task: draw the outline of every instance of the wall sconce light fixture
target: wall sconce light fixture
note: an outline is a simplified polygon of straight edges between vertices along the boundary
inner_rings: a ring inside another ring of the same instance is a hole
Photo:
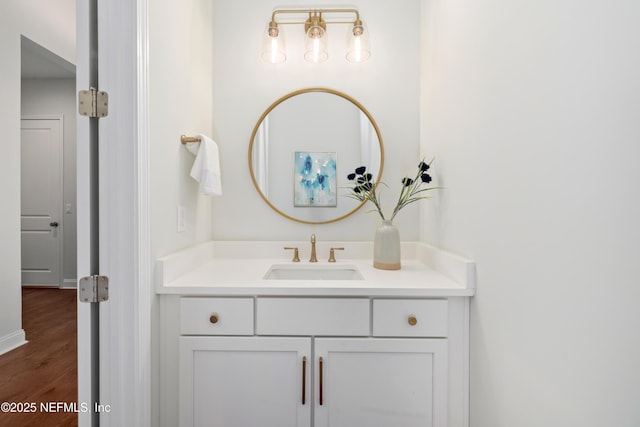
[[[310,62],[318,63],[327,60],[328,56],[326,28],[328,24],[348,24],[346,59],[352,62],[363,62],[370,57],[369,35],[366,27],[360,17],[359,12],[355,9],[315,9],[281,10],[275,9],[263,38],[262,55],[263,60],[272,63],[283,63],[287,58],[285,48],[284,38],[279,26],[289,24],[304,24],[305,44],[304,59]],[[280,14],[294,14],[306,16],[306,20],[279,21],[275,18]],[[353,16],[353,20],[333,20],[344,14]],[[327,15],[332,19],[324,20]]]

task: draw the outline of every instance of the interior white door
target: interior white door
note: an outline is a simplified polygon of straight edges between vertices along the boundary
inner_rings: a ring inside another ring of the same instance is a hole
[[[63,132],[62,117],[22,117],[21,124],[21,228],[22,285],[37,286],[62,286],[61,268],[62,260],[62,162]]]
[[[94,188],[95,155],[91,148],[96,135],[96,124],[90,119],[78,116],[77,125],[77,263],[77,278],[96,274],[95,261],[99,252],[96,248],[97,242],[95,206],[96,193]],[[78,413],[78,427],[96,427],[100,425],[100,415],[95,409],[96,404],[102,404],[99,388],[99,347],[96,343],[99,332],[98,325],[99,312],[96,307],[97,303],[84,303],[78,297],[77,314],[78,381],[78,402],[85,405],[89,409]],[[97,86],[97,75],[95,71],[98,54],[97,47],[96,0],[77,0],[76,5],[76,86],[78,91]]]
[[[148,156],[147,103],[147,0],[77,0],[76,75],[77,91],[96,88],[109,94],[109,114],[102,119],[79,117],[77,123],[77,166],[78,278],[99,274],[109,278],[109,300],[99,303],[78,302],[78,400],[91,406],[90,411],[78,413],[80,427],[116,427],[125,426],[148,427],[158,424],[152,422],[151,352],[152,291],[149,229],[147,160]]]

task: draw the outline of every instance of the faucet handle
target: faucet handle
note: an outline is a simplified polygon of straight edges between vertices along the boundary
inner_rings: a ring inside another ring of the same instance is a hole
[[[298,247],[284,247],[285,250],[293,250],[294,252],[292,262],[298,262],[300,261],[299,256],[299,251]]]
[[[335,247],[330,248],[330,253],[329,257],[328,262],[336,262],[335,254],[335,250],[344,250],[344,247]]]

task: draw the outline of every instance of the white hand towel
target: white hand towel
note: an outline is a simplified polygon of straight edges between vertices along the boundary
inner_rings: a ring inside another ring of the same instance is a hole
[[[202,142],[187,143],[186,146],[189,151],[197,156],[190,172],[191,177],[200,183],[200,193],[212,196],[222,196],[221,174],[220,169],[219,152],[217,144],[210,138],[204,135],[198,135]]]

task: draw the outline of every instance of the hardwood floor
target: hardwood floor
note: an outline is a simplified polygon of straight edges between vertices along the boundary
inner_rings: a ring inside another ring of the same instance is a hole
[[[0,427],[36,426],[40,427],[77,426],[77,412],[65,412],[63,404],[69,405],[77,402],[76,290],[23,288],[23,325],[28,343],[12,351],[0,356],[0,402],[13,402],[15,410],[24,405],[35,410],[31,413],[8,413],[0,410]],[[45,412],[40,404],[48,405],[55,411]]]

